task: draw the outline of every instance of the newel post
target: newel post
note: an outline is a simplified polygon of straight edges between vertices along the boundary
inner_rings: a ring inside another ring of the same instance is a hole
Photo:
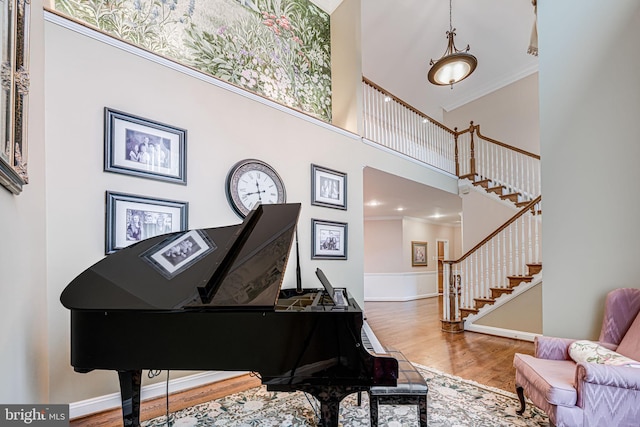
[[[474,137],[475,128],[473,124],[473,120],[470,123],[470,138],[471,136],[470,143],[470,173],[475,176],[476,172],[475,152],[475,148]]]
[[[458,275],[453,274],[453,265],[454,261],[444,261],[444,283],[447,283],[447,290],[444,291],[443,300],[443,318],[441,321],[441,330],[445,332],[455,333],[464,332],[464,321],[459,316],[456,308],[457,294],[457,284],[456,282]]]
[[[460,175],[459,155],[458,140],[458,136],[457,127],[455,127],[454,130],[454,150],[455,168],[455,172],[457,177],[461,176]]]

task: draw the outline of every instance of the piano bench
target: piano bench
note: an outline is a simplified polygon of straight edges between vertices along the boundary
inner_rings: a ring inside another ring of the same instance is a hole
[[[418,405],[419,423],[420,427],[427,427],[427,397],[428,387],[425,379],[420,373],[406,358],[400,351],[390,348],[386,348],[386,353],[398,360],[398,375],[397,386],[393,387],[377,386],[371,387],[369,391],[370,411],[370,423],[372,427],[378,427],[378,408],[380,404],[395,405]]]

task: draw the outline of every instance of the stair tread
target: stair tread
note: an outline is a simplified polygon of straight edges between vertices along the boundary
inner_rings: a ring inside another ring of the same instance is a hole
[[[486,297],[478,297],[476,298],[473,299],[477,301],[490,302],[495,302],[495,299]]]
[[[482,180],[474,181],[473,184],[477,186],[481,186],[485,188],[487,188],[490,181],[489,179],[484,179]]]

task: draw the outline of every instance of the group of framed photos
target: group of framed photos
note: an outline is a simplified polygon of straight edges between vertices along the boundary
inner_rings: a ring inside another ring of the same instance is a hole
[[[343,210],[347,210],[347,174],[313,164],[311,164],[311,205]],[[317,219],[313,218],[312,223],[312,259],[334,259],[347,260],[348,223]]]
[[[105,107],[104,114],[105,127],[104,132],[104,171],[129,175],[186,185],[186,130]],[[163,234],[188,230],[188,202],[152,198],[148,197],[107,191],[106,196],[106,228],[105,253],[110,254],[139,241]]]
[[[186,130],[105,107],[104,112],[104,171],[186,185]],[[140,241],[163,234],[186,231],[188,227],[188,202],[106,191],[106,228],[105,253],[110,254]],[[347,174],[331,169],[311,164],[311,205],[347,211]],[[312,218],[312,259],[347,259],[348,223]],[[182,263],[173,264],[165,255],[170,252],[160,250],[150,255],[148,261],[156,267],[167,277],[181,271]]]

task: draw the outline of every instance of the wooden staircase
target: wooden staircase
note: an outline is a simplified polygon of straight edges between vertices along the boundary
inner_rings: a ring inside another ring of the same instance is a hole
[[[490,287],[491,297],[487,298],[474,298],[474,308],[459,308],[460,316],[463,320],[471,314],[477,314],[482,307],[494,304],[497,298],[505,294],[511,294],[515,289],[518,286],[522,283],[528,283],[533,280],[533,276],[539,273],[542,269],[542,263],[533,263],[527,264],[528,274],[526,275],[512,276],[508,276],[508,287]]]
[[[518,192],[509,192],[505,186],[494,182],[488,178],[481,178],[476,174],[467,174],[459,177],[461,179],[467,179],[471,181],[474,186],[482,188],[488,193],[496,194],[501,200],[505,200],[513,203],[515,207],[520,208],[527,205],[531,200],[524,195]]]

